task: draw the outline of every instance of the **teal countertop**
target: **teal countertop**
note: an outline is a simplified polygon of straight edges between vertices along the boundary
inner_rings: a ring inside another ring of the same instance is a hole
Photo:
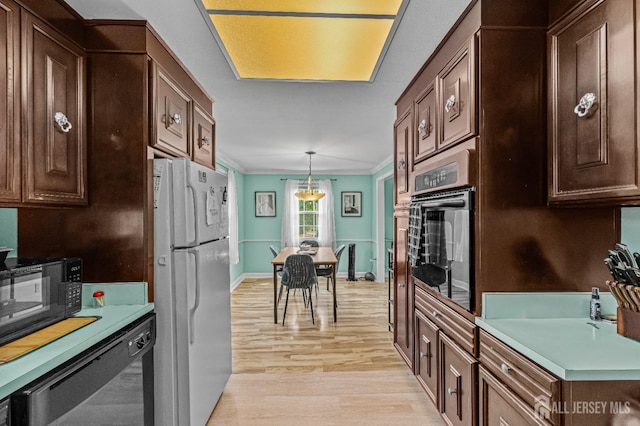
[[[75,316],[98,316],[100,319],[21,357],[0,366],[0,399],[7,396],[87,349],[149,312],[153,311],[153,303],[147,303],[147,283],[106,283],[102,284],[83,284],[83,309]],[[105,291],[105,307],[97,309],[89,307],[91,301],[91,294],[97,289]]]
[[[484,293],[483,298],[483,315],[475,320],[478,326],[557,376],[565,380],[579,381],[600,380],[640,380],[640,342],[617,334],[616,324],[589,320],[589,307],[590,293]],[[617,305],[613,297],[608,293],[601,293],[602,314],[615,314]]]

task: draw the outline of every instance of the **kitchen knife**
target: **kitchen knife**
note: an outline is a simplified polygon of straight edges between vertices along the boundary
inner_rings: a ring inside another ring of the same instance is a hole
[[[613,261],[613,265],[616,266],[620,265],[621,261],[618,252],[617,252],[613,250],[609,250],[607,251],[608,255],[608,259],[609,258]]]
[[[604,259],[605,266],[606,265],[615,281],[621,281],[620,277],[619,277],[614,264],[614,260],[608,257]]]
[[[634,303],[634,307],[636,312],[640,311],[640,293],[637,292],[635,286],[628,285],[627,284],[626,289],[631,298]]]
[[[634,251],[633,256],[636,262],[636,266],[640,268],[640,253]]]
[[[622,299],[625,308],[633,310],[634,309],[633,307],[635,304],[628,293],[625,284],[621,283],[617,283],[616,286],[619,295]]]
[[[607,280],[606,283],[615,299],[619,307],[624,307],[624,298],[620,295],[618,290],[616,286],[616,281],[611,281]]]
[[[627,266],[634,267],[638,267],[638,266],[635,261],[628,248],[625,244],[620,243],[616,243],[615,245],[615,249],[619,254],[620,259],[624,261]]]

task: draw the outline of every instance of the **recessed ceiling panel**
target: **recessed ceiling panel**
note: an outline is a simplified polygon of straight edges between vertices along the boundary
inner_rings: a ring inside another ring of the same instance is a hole
[[[202,0],[205,8],[209,10],[242,11],[285,12],[308,13],[353,14],[361,14],[390,15],[394,16],[398,13],[402,0]]]
[[[371,19],[307,17],[243,15],[211,14],[211,20],[240,78],[255,79],[312,80],[369,81],[393,24],[393,19]]]

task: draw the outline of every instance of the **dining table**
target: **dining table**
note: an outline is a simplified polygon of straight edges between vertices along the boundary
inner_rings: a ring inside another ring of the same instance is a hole
[[[287,257],[291,254],[304,253],[309,253],[315,266],[322,265],[333,266],[332,277],[333,310],[334,322],[337,322],[337,309],[336,286],[336,270],[335,266],[338,261],[335,255],[332,247],[313,247],[303,250],[299,247],[284,247],[272,261],[273,269],[273,285],[274,319],[274,323],[278,324],[278,306],[277,289],[278,277],[277,273],[278,267],[283,266]]]

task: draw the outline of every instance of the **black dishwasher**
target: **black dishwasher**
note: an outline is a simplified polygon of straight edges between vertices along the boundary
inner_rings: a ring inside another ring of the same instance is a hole
[[[155,313],[149,313],[83,352],[49,373],[33,382],[10,396],[10,426],[74,425],[83,426],[116,425],[144,426],[153,425],[153,346],[155,342]]]

